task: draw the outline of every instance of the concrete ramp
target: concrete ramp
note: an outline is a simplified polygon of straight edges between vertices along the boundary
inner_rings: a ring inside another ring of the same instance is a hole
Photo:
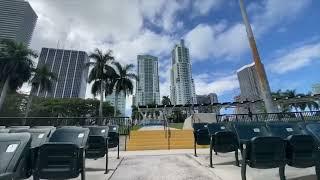
[[[183,129],[186,130],[191,130],[193,129],[192,122],[200,123],[205,122],[210,123],[217,122],[216,117],[216,113],[197,113],[195,114],[194,114],[187,118],[184,123]]]

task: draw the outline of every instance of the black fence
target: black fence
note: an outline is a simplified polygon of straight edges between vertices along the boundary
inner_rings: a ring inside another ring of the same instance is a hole
[[[276,113],[269,113],[249,114],[231,114],[217,115],[217,122],[244,122],[248,121],[249,122],[270,121],[286,121],[284,122],[293,121],[320,121],[320,111],[307,111],[305,112],[296,112]]]
[[[27,117],[29,118],[21,117],[0,117],[0,126],[18,126],[22,125],[31,126],[53,126],[57,127],[62,126],[76,126],[97,125],[118,125],[119,127],[119,133],[122,135],[127,135],[130,133],[131,121],[128,117],[105,117],[101,118],[95,117]]]

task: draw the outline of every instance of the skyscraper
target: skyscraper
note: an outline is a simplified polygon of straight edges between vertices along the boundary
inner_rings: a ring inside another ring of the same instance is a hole
[[[31,93],[36,96],[42,97],[65,98],[85,98],[88,72],[88,68],[85,64],[89,62],[89,58],[86,52],[82,51],[69,50],[48,48],[42,48],[39,58],[37,67],[47,66],[51,72],[52,72],[56,75],[57,79],[53,84],[51,92],[45,92],[40,90],[40,88],[34,88],[33,86]]]
[[[240,96],[240,100],[243,101],[252,101],[261,100],[262,98],[262,96],[258,79],[257,71],[256,70],[255,65],[254,63],[243,66],[238,70],[237,71],[237,75],[240,87],[241,94]],[[251,104],[250,109],[252,112],[257,112],[262,108],[256,105],[252,105]],[[245,113],[247,112],[242,112]]]
[[[150,55],[138,55],[137,58],[137,65],[138,63],[137,74],[139,79],[140,80],[136,82],[136,94],[134,98],[134,102],[136,106],[141,105],[160,104],[160,96],[159,85],[158,64],[158,58]]]
[[[312,93],[315,94],[320,94],[320,83],[316,83],[318,84],[313,84],[312,87]]]
[[[29,45],[36,23],[38,17],[32,8],[29,3],[23,0],[0,0],[0,40],[3,39],[9,39],[24,43],[27,45]]]
[[[178,45],[177,43],[172,51],[172,59],[171,64],[172,62],[171,75],[170,98],[172,102],[174,105],[195,104],[197,103],[195,92],[195,88],[194,83],[192,76],[192,71],[189,53],[189,49],[184,45],[184,40],[183,41],[182,39]]]
[[[118,97],[117,102],[118,102],[117,106],[117,110],[120,112],[121,116],[125,116],[126,99],[126,97],[122,91],[119,95],[118,93]],[[113,92],[112,94],[106,97],[106,101],[107,101],[113,106],[115,106],[115,93]]]

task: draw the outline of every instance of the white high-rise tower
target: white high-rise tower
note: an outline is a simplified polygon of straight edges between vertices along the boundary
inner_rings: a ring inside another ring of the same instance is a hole
[[[184,40],[181,40],[179,44],[176,44],[173,50],[172,51],[172,60],[171,77],[170,96],[171,102],[175,105],[196,104],[197,103],[195,91],[194,81],[192,77],[192,71],[189,53],[189,49],[184,45]]]

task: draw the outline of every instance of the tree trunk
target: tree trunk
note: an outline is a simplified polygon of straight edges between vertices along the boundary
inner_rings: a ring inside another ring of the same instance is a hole
[[[100,97],[99,112],[99,123],[101,126],[103,119],[102,120],[103,115],[103,98],[104,100],[103,95],[104,95],[103,86],[103,82],[101,79],[100,90]]]
[[[25,114],[25,119],[23,121],[23,125],[25,125],[27,120],[28,114],[29,114],[33,99],[33,95],[30,93],[28,100],[28,101]]]
[[[114,105],[115,103],[114,108],[114,117],[118,116],[117,115],[118,99],[118,92],[115,92],[115,101]]]
[[[4,85],[3,86],[0,98],[0,112],[1,110],[6,97],[9,87],[9,85],[10,77],[8,76],[6,80]]]

